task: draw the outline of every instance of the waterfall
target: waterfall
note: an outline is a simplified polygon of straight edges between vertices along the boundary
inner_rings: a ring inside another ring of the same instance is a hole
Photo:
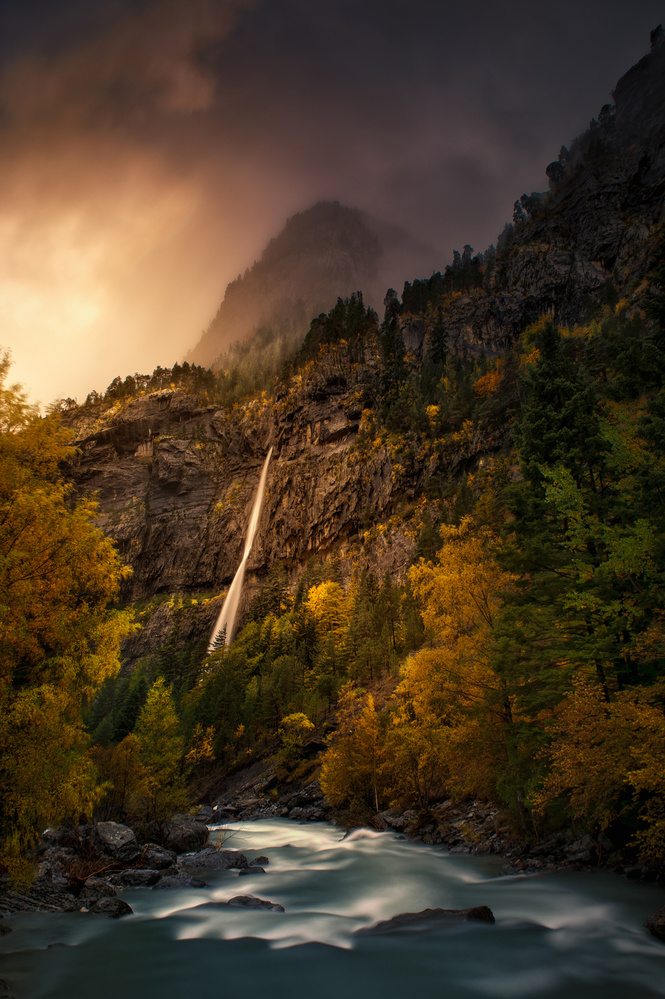
[[[212,651],[216,638],[226,628],[225,644],[230,646],[233,635],[235,620],[243,585],[246,565],[249,557],[259,521],[267,476],[268,467],[271,457],[273,448],[271,446],[265,460],[255,498],[245,540],[245,546],[243,556],[223,604],[209,642],[208,653]]]

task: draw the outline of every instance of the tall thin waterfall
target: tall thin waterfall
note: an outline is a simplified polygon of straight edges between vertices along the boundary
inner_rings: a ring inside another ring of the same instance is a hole
[[[249,557],[259,521],[266,482],[268,468],[273,449],[271,446],[265,460],[255,498],[245,541],[244,554],[225,599],[209,642],[208,652],[212,651],[217,636],[226,628],[225,645],[231,645],[235,620],[243,585],[246,565]]]

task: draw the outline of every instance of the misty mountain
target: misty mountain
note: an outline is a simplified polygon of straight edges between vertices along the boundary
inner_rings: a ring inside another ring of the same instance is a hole
[[[363,212],[334,202],[320,202],[309,209],[290,218],[281,233],[270,241],[260,259],[228,286],[216,316],[186,360],[201,365],[216,365],[222,355],[236,342],[245,340],[256,330],[266,331],[267,339],[287,341],[291,345],[305,333],[313,317],[328,310],[337,299],[361,289],[368,304],[380,309],[387,288],[392,284],[401,287],[405,277],[412,273],[430,274],[437,263],[437,251],[420,244],[402,229],[375,219]]]

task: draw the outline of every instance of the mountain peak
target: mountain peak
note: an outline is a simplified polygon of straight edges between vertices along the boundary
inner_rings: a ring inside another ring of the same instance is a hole
[[[270,329],[277,336],[295,339],[304,335],[312,318],[331,307],[339,296],[345,297],[360,289],[370,304],[380,304],[388,284],[406,276],[410,267],[422,272],[432,272],[436,261],[436,251],[421,246],[404,231],[373,219],[361,210],[332,201],[322,201],[290,217],[281,232],[268,243],[260,259],[248,270],[227,286],[224,298],[212,322],[188,357],[189,362],[211,366],[234,342],[245,339],[259,328]]]

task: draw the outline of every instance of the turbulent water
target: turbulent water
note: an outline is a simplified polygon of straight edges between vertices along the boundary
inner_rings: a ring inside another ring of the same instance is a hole
[[[225,629],[225,644],[230,645],[232,640],[236,616],[244,581],[245,570],[252,547],[260,516],[265,488],[268,468],[273,449],[271,446],[265,460],[259,482],[245,539],[245,545],[243,557],[225,599],[210,639],[208,651],[212,651],[217,637]]]
[[[84,914],[22,914],[10,917],[15,932],[0,938],[0,977],[9,981],[13,995],[27,999],[186,999],[191,996],[231,999],[279,999],[301,992],[315,999],[362,999],[414,995],[421,999],[478,999],[495,996],[510,999],[642,999],[665,995],[665,945],[650,938],[642,926],[645,917],[665,903],[663,889],[635,885],[613,873],[560,874],[531,877],[500,876],[500,860],[448,854],[383,833],[358,831],[343,839],[341,830],[322,824],[297,825],[287,820],[252,822],[224,831],[225,846],[271,859],[264,875],[241,876],[235,871],[201,873],[207,888],[171,891],[131,890],[122,893],[136,914],[116,921]],[[432,907],[460,908],[484,904],[493,908],[497,924],[447,924],[381,936],[354,936],[355,931],[398,913]],[[252,894],[284,905],[285,913],[222,908],[214,904],[240,894]]]

